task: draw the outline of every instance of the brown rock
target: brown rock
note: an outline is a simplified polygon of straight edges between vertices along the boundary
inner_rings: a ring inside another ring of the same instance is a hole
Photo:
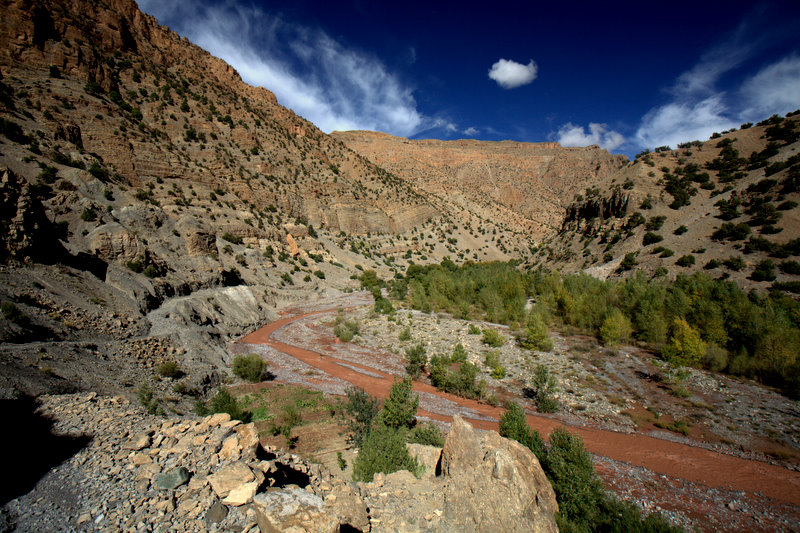
[[[290,531],[298,533],[338,533],[340,529],[339,519],[332,509],[326,508],[321,498],[295,486],[291,486],[281,490],[257,494],[253,499],[253,504],[256,514],[258,525],[262,533],[280,533]]]
[[[245,483],[253,481],[256,478],[250,468],[243,462],[237,461],[220,469],[215,473],[208,476],[208,480],[217,496],[221,498],[225,497],[234,489]]]
[[[229,493],[222,501],[224,504],[234,506],[240,506],[251,502],[253,497],[256,493],[258,486],[257,480],[252,482],[244,483],[233,489]]]
[[[442,473],[445,478],[443,522],[456,530],[495,531],[500,523],[506,531],[527,531],[555,533],[557,528],[554,516],[558,509],[554,493],[536,457],[529,449],[518,443],[501,437],[495,432],[487,432],[480,437],[463,419],[455,415],[442,454]]]

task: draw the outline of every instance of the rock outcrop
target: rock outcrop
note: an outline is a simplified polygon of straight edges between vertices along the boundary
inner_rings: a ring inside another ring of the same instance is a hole
[[[435,531],[458,532],[462,531],[491,532],[497,531],[500,523],[504,531],[531,531],[539,533],[553,533],[557,531],[554,515],[558,508],[553,490],[533,453],[518,443],[501,437],[495,432],[479,433],[460,417],[455,415],[443,449],[438,454],[438,461],[432,461],[431,447],[409,447],[427,467],[419,480],[406,470],[387,475],[377,474],[373,482],[360,484],[361,494],[371,511],[370,520],[372,531]],[[437,465],[433,471],[429,470],[432,463]]]

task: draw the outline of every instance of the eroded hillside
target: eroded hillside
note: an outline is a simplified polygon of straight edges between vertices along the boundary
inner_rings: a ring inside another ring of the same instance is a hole
[[[526,232],[537,241],[554,233],[560,228],[567,202],[577,193],[613,174],[627,163],[627,157],[611,154],[595,146],[586,148],[565,148],[555,143],[526,143],[510,141],[494,142],[470,140],[445,141],[435,140],[411,140],[377,132],[349,131],[332,133],[333,137],[374,163],[415,185],[419,189],[437,197],[455,212],[473,213],[506,227]]]
[[[800,216],[798,186],[800,176],[800,118],[796,113],[784,118],[776,116],[754,125],[716,135],[708,141],[686,143],[675,150],[662,148],[640,154],[634,161],[576,197],[568,210],[560,232],[540,248],[536,262],[567,271],[583,270],[601,277],[624,275],[643,270],[651,275],[670,275],[703,271],[712,276],[735,281],[742,286],[766,289],[772,287],[798,293],[800,242]]]

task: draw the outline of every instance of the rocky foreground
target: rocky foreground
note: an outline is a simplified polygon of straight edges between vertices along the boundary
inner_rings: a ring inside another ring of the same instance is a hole
[[[407,471],[377,475],[372,483],[353,483],[335,476],[325,468],[260,442],[253,424],[243,424],[223,413],[205,417],[166,419],[145,414],[140,407],[121,397],[106,397],[93,393],[43,396],[36,414],[52,422],[53,451],[79,449],[37,480],[31,491],[12,499],[1,509],[0,530],[35,531],[214,531],[258,532],[289,531],[491,531],[501,522],[507,530],[556,532],[554,514],[557,510],[555,496],[535,456],[528,449],[493,432],[480,433],[456,416],[443,449],[409,445],[426,469],[419,480]]]

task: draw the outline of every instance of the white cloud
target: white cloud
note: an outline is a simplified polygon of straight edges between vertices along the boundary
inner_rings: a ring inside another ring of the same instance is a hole
[[[470,136],[474,136],[478,134],[479,130],[475,127],[469,127],[463,131],[464,134]]]
[[[735,127],[740,124],[725,115],[726,108],[723,102],[723,94],[718,94],[707,98],[698,102],[672,103],[653,109],[644,116],[640,126],[636,133],[636,138],[640,146],[653,147],[666,145],[674,148],[680,143],[692,140],[707,140],[713,132],[719,132]]]
[[[213,4],[187,0],[168,2],[160,0],[140,0],[139,5],[145,11],[158,17],[162,23],[172,24],[174,29],[214,55],[232,65],[247,83],[267,88],[275,94],[279,102],[312,122],[324,131],[359,129],[384,131],[395,135],[410,136],[435,126],[438,121],[425,116],[417,109],[412,88],[387,69],[381,61],[370,54],[349,48],[333,39],[324,32],[289,23],[259,8],[245,8],[228,2]]]
[[[562,146],[569,147],[583,147],[592,145],[596,145],[608,150],[612,150],[620,146],[625,143],[625,137],[618,132],[608,129],[607,125],[596,123],[589,123],[589,133],[581,126],[568,123],[560,128],[557,133],[557,140]]]
[[[764,68],[751,78],[744,82],[741,89],[741,93],[746,107],[742,112],[742,119],[753,121],[759,121],[774,113],[783,114],[800,108],[800,56],[793,54]]]
[[[493,64],[488,73],[489,78],[495,81],[502,87],[506,89],[511,89],[531,83],[537,76],[538,69],[536,63],[531,59],[527,66],[512,60],[500,59]]]

